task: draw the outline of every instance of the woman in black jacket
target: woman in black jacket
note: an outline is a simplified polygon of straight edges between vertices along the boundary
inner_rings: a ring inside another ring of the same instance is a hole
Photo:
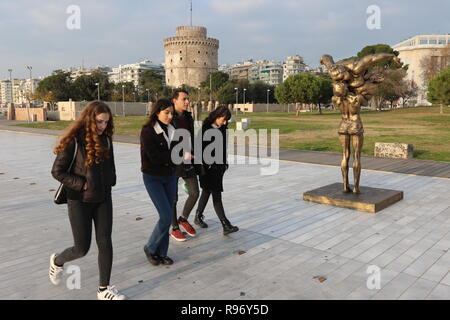
[[[226,106],[220,106],[209,114],[209,116],[204,120],[202,128],[202,153],[203,173],[200,177],[200,184],[202,191],[198,205],[196,219],[196,223],[206,225],[203,220],[203,212],[206,206],[210,196],[212,193],[214,209],[222,224],[224,235],[238,231],[238,227],[231,225],[225,214],[222,201],[223,183],[223,177],[225,172],[228,168],[227,157],[227,126],[232,114]],[[215,145],[210,155],[205,153],[205,149],[213,142]],[[212,137],[210,142],[205,139],[205,134],[213,136],[219,136],[222,138],[217,141]],[[216,157],[216,149],[219,153]],[[220,140],[223,142],[219,145]],[[220,158],[220,152],[222,156]]]
[[[111,238],[113,218],[112,216],[113,210],[112,206],[111,189],[116,183],[116,177],[112,138],[114,128],[112,115],[110,109],[104,102],[95,101],[88,104],[83,110],[80,117],[76,120],[61,139],[54,151],[57,155],[52,168],[52,176],[64,185],[67,195],[68,213],[74,240],[74,246],[66,249],[60,254],[51,254],[50,261],[49,276],[52,283],[58,285],[61,281],[64,263],[86,256],[91,244],[92,222],[94,222],[99,255],[98,261],[100,276],[97,298],[101,300],[123,300],[127,298],[118,292],[114,286],[110,286],[110,280],[113,256],[113,251]],[[73,159],[74,161],[71,170],[67,172]]]
[[[165,99],[160,99],[156,103],[152,110],[148,121],[142,128],[140,137],[141,149],[141,161],[144,184],[148,193],[158,212],[160,218],[155,227],[147,243],[143,248],[149,262],[154,265],[171,265],[174,261],[167,256],[169,244],[169,230],[172,220],[172,213],[176,190],[176,183],[175,168],[170,155],[174,145],[173,139],[175,133],[175,129],[170,123],[173,117],[174,109],[173,103],[169,100]]]

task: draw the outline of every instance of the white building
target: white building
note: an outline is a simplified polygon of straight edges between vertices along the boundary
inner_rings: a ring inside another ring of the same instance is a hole
[[[9,103],[13,103],[17,105],[28,103],[32,99],[32,95],[36,90],[41,80],[39,79],[20,79],[13,79],[13,86],[11,86],[10,80],[5,80],[0,82],[0,105],[5,105]]]
[[[90,76],[91,75],[95,72],[101,72],[107,74],[113,70],[110,67],[106,66],[98,66],[95,68],[90,69],[78,68],[70,68],[68,71],[71,73],[70,76],[73,81],[80,77],[84,75]]]
[[[250,80],[249,75],[249,71],[252,66],[253,66],[254,62],[251,59],[246,61],[240,62],[238,63],[228,67],[226,71],[230,76],[230,79],[239,80]]]
[[[269,85],[277,86],[283,82],[283,66],[281,63],[272,61],[264,60],[257,60],[249,70],[249,82],[261,81]]]
[[[17,80],[14,84],[14,104],[19,104],[17,105],[25,104],[30,102],[30,100],[33,100],[32,96],[35,92],[41,80],[39,79],[25,79],[21,80]]]
[[[296,56],[288,56],[283,64],[283,83],[289,76],[293,75],[308,72],[309,68],[304,62],[304,58],[298,55],[294,55]]]
[[[159,74],[164,78],[164,67],[161,65],[157,65],[153,64],[151,60],[145,60],[141,62],[123,65],[119,65],[119,67],[113,68],[111,72],[108,73],[109,78],[110,82],[117,84],[117,83],[128,82],[133,82],[135,86],[138,86],[140,81],[140,75],[143,71],[148,70],[153,70]]]
[[[3,106],[7,105],[8,103],[12,103],[13,101],[11,80],[5,80],[0,82],[0,105]]]
[[[423,61],[427,58],[431,58],[444,67],[450,63],[450,35],[440,34],[442,35],[417,35],[401,42],[393,46],[393,49],[399,52],[399,59],[405,64],[409,66],[407,72],[407,80],[414,81],[419,89],[416,105],[427,105],[431,104],[427,100],[427,85],[424,76],[424,66]]]

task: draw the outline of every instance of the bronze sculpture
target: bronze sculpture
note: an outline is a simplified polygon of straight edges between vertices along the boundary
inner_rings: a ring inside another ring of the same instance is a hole
[[[361,106],[367,106],[368,102],[375,93],[378,85],[376,85],[384,80],[382,72],[369,72],[368,69],[376,63],[383,60],[390,59],[396,64],[400,66],[401,62],[396,55],[383,53],[369,55],[359,59],[352,59],[340,61],[335,63],[330,55],[321,56],[320,63],[325,66],[329,74],[333,81],[333,94],[332,101],[334,105],[340,109],[342,120],[338,131],[340,143],[343,150],[343,156],[341,164],[341,168],[343,179],[343,192],[351,192],[348,179],[349,161],[352,145],[354,185],[353,193],[357,194],[361,192],[359,187],[361,171],[361,154],[364,138],[364,133],[363,124],[360,115]]]

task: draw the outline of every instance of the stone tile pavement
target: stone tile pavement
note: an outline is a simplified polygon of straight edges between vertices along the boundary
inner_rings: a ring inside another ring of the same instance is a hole
[[[219,222],[210,203],[205,212],[209,228],[198,230],[198,236],[183,243],[171,241],[169,253],[176,263],[168,267],[154,267],[147,262],[142,249],[157,219],[157,213],[144,188],[140,172],[139,147],[133,144],[115,143],[118,183],[113,192],[114,212],[113,242],[115,255],[111,282],[132,299],[340,299],[450,299],[450,179],[363,170],[362,185],[404,190],[404,200],[376,214],[365,213],[302,201],[301,195],[305,191],[341,180],[340,169],[331,166],[280,161],[278,174],[260,176],[261,165],[239,164],[231,165],[225,176],[224,206],[231,222],[241,228],[239,232],[223,237]],[[65,206],[53,205],[52,198],[58,183],[49,175],[54,156],[51,152],[56,137],[0,131],[0,299],[94,299],[98,278],[96,245],[94,240],[87,256],[66,265],[67,271],[71,265],[81,269],[81,289],[67,289],[73,274],[67,273],[63,285],[55,287],[48,280],[48,260],[51,253],[60,251],[73,244]],[[379,267],[380,289],[368,289],[377,275],[367,273],[369,266]],[[179,210],[187,196],[180,191]]]

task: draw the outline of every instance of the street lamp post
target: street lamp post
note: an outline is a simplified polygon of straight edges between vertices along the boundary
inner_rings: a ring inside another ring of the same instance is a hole
[[[245,109],[245,102],[246,104],[245,99],[246,90],[248,89],[244,88],[243,90],[244,92],[243,97],[243,101],[244,107]]]
[[[236,104],[235,108],[236,114],[237,116],[237,112],[238,98],[238,88],[234,88],[236,93]]]
[[[267,114],[269,111],[269,94],[271,90],[269,89],[267,89]]]
[[[210,73],[210,101],[212,101],[212,73]]]
[[[30,86],[31,94],[33,93],[33,89],[32,74],[32,66],[27,66],[27,68],[30,72]]]
[[[11,103],[14,103],[14,98],[13,89],[14,85],[13,87],[12,74],[13,69],[12,71],[12,69],[8,69],[9,74],[10,72],[10,77],[11,93]]]
[[[150,93],[149,89],[146,89],[147,93],[148,99],[146,114],[147,114],[147,112],[150,112]]]
[[[96,87],[97,85],[98,93],[98,101],[100,101],[100,85],[99,87],[100,84],[99,83],[95,83]]]
[[[123,106],[122,113],[125,118],[125,104],[124,91],[125,85],[122,85],[122,99],[123,97],[122,101],[123,99],[122,103],[123,101],[122,105],[123,103],[122,108]]]
[[[30,72],[30,90],[31,90],[29,98],[29,104],[27,106],[27,114],[28,124],[30,121],[29,107],[31,104],[31,96],[33,91],[32,78],[32,66],[26,66],[27,68]]]

